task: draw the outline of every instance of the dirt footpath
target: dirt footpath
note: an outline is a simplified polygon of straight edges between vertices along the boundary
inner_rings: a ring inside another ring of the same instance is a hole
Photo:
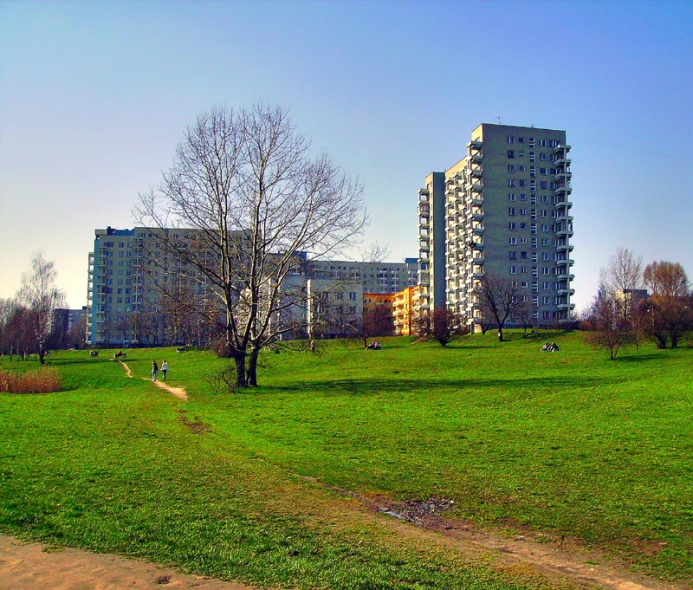
[[[12,537],[0,536],[0,590],[91,590],[158,589],[164,588],[210,590],[252,590],[253,586],[217,581],[198,576],[181,574],[158,565],[136,560],[131,560],[112,555],[101,555],[74,549],[48,550],[36,543],[26,544]]]

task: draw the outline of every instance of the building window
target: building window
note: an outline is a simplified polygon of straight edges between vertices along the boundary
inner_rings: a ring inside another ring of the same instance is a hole
[[[526,194],[522,193],[519,195],[519,199],[522,201],[525,201],[526,199]]]
[[[521,208],[520,211],[520,215],[527,215],[527,209],[525,208]]]
[[[509,251],[509,259],[514,260],[518,259],[517,258],[517,254],[516,251]]]
[[[511,201],[515,201],[516,199],[516,195],[515,193],[512,193],[508,194],[508,200]]]
[[[509,224],[508,229],[512,231],[516,230],[516,226],[515,222],[509,222]]]
[[[520,179],[519,182],[519,186],[521,187],[525,187],[526,185],[526,180],[522,179]]]
[[[540,160],[542,161],[546,161],[547,159],[547,154],[543,153],[541,153],[540,156]]]
[[[514,173],[515,171],[515,165],[508,165],[507,168],[508,173]]]
[[[541,181],[540,184],[540,188],[543,189],[547,189],[547,181]]]
[[[547,168],[543,167],[541,167],[540,170],[540,174],[542,175],[546,175],[547,173]]]
[[[526,170],[526,166],[522,165],[519,166],[519,171],[521,172],[525,172]]]
[[[507,143],[509,144],[513,144],[515,139],[514,136],[507,136]]]
[[[509,158],[513,158],[515,157],[514,152],[514,150],[508,150],[507,153],[507,157]]]
[[[529,162],[535,162],[535,152],[529,152]],[[534,146],[529,146],[532,147]]]
[[[523,259],[527,259],[527,253],[526,251],[522,251],[520,254],[520,258]]]
[[[510,274],[517,274],[517,266],[510,266]]]
[[[508,182],[508,186],[510,187],[514,187],[516,186],[516,182],[515,179],[509,179]]]
[[[509,237],[509,244],[513,245],[517,243],[517,238],[515,237]]]
[[[516,214],[516,209],[513,207],[512,207],[508,209],[508,215],[511,216],[515,216]]]
[[[352,300],[356,300],[357,296],[358,295],[354,292],[350,292],[349,295],[349,299]]]

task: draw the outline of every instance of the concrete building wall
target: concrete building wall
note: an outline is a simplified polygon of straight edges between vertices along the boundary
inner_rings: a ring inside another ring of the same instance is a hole
[[[480,312],[473,292],[477,282],[489,272],[516,282],[531,303],[536,324],[549,324],[567,318],[574,305],[569,301],[573,291],[569,285],[574,276],[570,273],[573,229],[570,212],[571,174],[565,131],[503,125],[482,124],[472,131],[465,157],[444,173],[446,214],[445,219],[446,250],[445,255],[446,304],[470,321]],[[440,279],[440,265],[433,264],[430,285]],[[431,230],[434,236],[441,227],[434,222]],[[427,182],[435,176],[429,174]]]

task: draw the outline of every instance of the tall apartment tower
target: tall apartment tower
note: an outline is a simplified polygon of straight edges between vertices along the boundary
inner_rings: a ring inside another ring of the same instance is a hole
[[[570,300],[574,292],[570,285],[573,278],[570,239],[573,235],[570,161],[565,131],[491,124],[482,124],[472,131],[465,157],[444,173],[432,173],[427,178],[427,188],[419,190],[420,279],[423,289],[431,294],[432,308],[441,306],[441,296],[448,307],[461,314],[471,323],[480,315],[479,305],[473,293],[476,284],[487,272],[514,281],[530,303],[535,325],[545,325],[566,319],[574,306]],[[444,289],[444,296],[437,294]]]

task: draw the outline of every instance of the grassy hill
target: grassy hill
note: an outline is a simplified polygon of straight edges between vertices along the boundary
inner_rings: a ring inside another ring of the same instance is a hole
[[[63,392],[47,395],[0,395],[0,531],[54,543],[151,559],[189,571],[273,587],[386,588],[537,588],[549,583],[536,576],[465,557],[441,545],[426,544],[394,534],[386,516],[370,514],[356,506],[354,498],[454,502],[445,516],[512,535],[524,532],[552,544],[562,538],[616,556],[634,568],[670,580],[693,579],[693,499],[692,348],[658,351],[649,345],[622,353],[616,362],[584,345],[580,333],[528,337],[510,333],[510,342],[496,343],[492,334],[464,338],[447,347],[400,338],[384,340],[382,351],[364,351],[359,342],[320,342],[317,353],[284,351],[263,354],[259,389],[220,394],[214,379],[225,363],[202,351],[177,354],[171,349],[127,351],[133,380],[105,353],[93,360],[84,352],[54,353],[52,360],[63,376]],[[187,388],[189,402],[184,404],[146,381],[152,360],[169,360],[171,384]],[[547,337],[561,345],[558,354],[538,351]],[[37,367],[4,358],[0,368]]]

